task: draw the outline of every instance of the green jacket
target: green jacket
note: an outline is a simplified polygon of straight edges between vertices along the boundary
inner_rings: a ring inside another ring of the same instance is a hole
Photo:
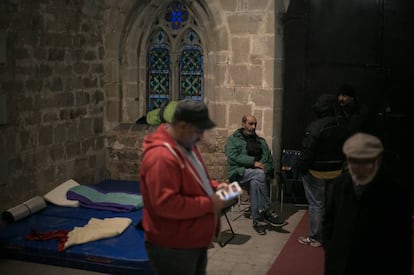
[[[242,129],[237,129],[232,135],[227,138],[227,142],[225,146],[225,152],[227,159],[227,175],[230,182],[234,181],[243,176],[246,168],[253,168],[255,160],[253,156],[249,156],[246,149],[247,143],[243,137],[241,133]],[[265,172],[269,178],[273,178],[273,161],[271,153],[265,139],[261,137],[257,136],[257,140],[261,145],[263,154],[259,161],[265,165]]]

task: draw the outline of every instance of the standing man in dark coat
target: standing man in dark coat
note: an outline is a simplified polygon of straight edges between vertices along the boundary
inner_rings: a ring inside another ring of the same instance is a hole
[[[336,115],[342,120],[346,122],[351,135],[357,132],[364,132],[372,134],[376,132],[376,121],[375,116],[371,109],[367,106],[360,103],[356,96],[356,91],[354,87],[348,84],[343,84],[340,88],[337,95],[337,106]]]
[[[328,197],[327,205],[323,224],[325,256],[325,275],[355,275],[364,274],[387,275],[392,274],[409,275],[412,263],[412,222],[411,218],[412,204],[406,191],[402,190],[398,184],[393,182],[384,171],[385,167],[382,162],[383,145],[377,137],[362,133],[357,133],[346,140],[343,146],[343,151],[346,157],[348,170],[333,182],[333,198]]]
[[[341,174],[344,158],[341,148],[344,142],[348,136],[348,132],[346,127],[339,118],[335,116],[334,107],[336,101],[336,96],[329,94],[322,94],[317,100],[312,109],[317,118],[307,126],[302,142],[301,154],[298,160],[298,166],[302,179],[306,198],[309,204],[310,230],[308,236],[300,236],[298,239],[299,243],[313,247],[320,247],[323,240],[322,231],[322,222],[325,205],[325,197],[329,189],[330,182]]]

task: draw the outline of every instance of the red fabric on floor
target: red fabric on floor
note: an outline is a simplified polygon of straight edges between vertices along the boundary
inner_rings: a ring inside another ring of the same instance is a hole
[[[58,248],[56,249],[60,252],[63,251],[64,245],[68,239],[68,236],[67,236],[70,231],[71,230],[55,230],[44,232],[39,232],[35,229],[31,229],[31,233],[25,236],[25,239],[30,240],[44,241],[51,240],[57,240],[58,244]]]
[[[297,240],[299,236],[307,236],[309,233],[309,216],[307,210],[306,212],[280,253],[266,275],[322,275],[324,272],[324,251],[322,247],[315,248],[307,245],[300,244]]]

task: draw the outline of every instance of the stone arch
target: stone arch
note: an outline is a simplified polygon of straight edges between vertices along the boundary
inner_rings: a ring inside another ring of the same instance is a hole
[[[123,22],[120,18],[116,23],[116,33],[108,27],[106,41],[119,39],[118,45],[109,45],[106,51],[111,53],[107,65],[117,72],[118,80],[114,80],[114,74],[108,83],[106,80],[106,94],[108,102],[106,112],[116,112],[107,118],[106,128],[110,129],[120,123],[134,123],[136,119],[144,115],[146,110],[146,50],[148,37],[151,33],[155,17],[161,14],[170,1],[157,0],[157,1],[146,0],[127,5],[127,1],[116,4],[109,9],[107,17],[109,22],[116,18],[123,17]],[[212,77],[217,60],[222,59],[221,52],[229,50],[228,29],[220,22],[224,21],[221,16],[219,3],[206,3],[206,1],[190,1],[185,1],[188,10],[197,20],[196,30],[202,41],[205,58],[204,68],[205,90],[205,100],[208,101],[214,97],[214,89]],[[119,67],[114,67],[115,61]]]
[[[123,86],[125,70],[121,70],[126,66],[121,65],[125,62],[125,54],[123,54],[130,30],[133,22],[144,24],[144,19],[142,15],[145,14],[145,9],[156,5],[151,3],[155,1],[147,0],[136,1],[124,0],[110,1],[109,0],[105,16],[106,28],[104,32],[105,58],[105,76],[104,81],[105,99],[106,105],[104,109],[105,118],[104,122],[105,130],[113,129],[123,121],[123,105],[124,91]]]

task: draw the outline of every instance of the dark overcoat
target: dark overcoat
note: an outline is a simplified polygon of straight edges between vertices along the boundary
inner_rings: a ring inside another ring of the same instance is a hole
[[[333,181],[333,196],[327,199],[323,230],[323,234],[325,254],[325,275],[346,275],[370,274],[381,275],[390,274],[409,275],[412,262],[412,203],[408,192],[392,181],[392,178],[381,172],[376,177],[373,182],[368,184],[360,197],[357,196],[349,173],[345,173]]]

